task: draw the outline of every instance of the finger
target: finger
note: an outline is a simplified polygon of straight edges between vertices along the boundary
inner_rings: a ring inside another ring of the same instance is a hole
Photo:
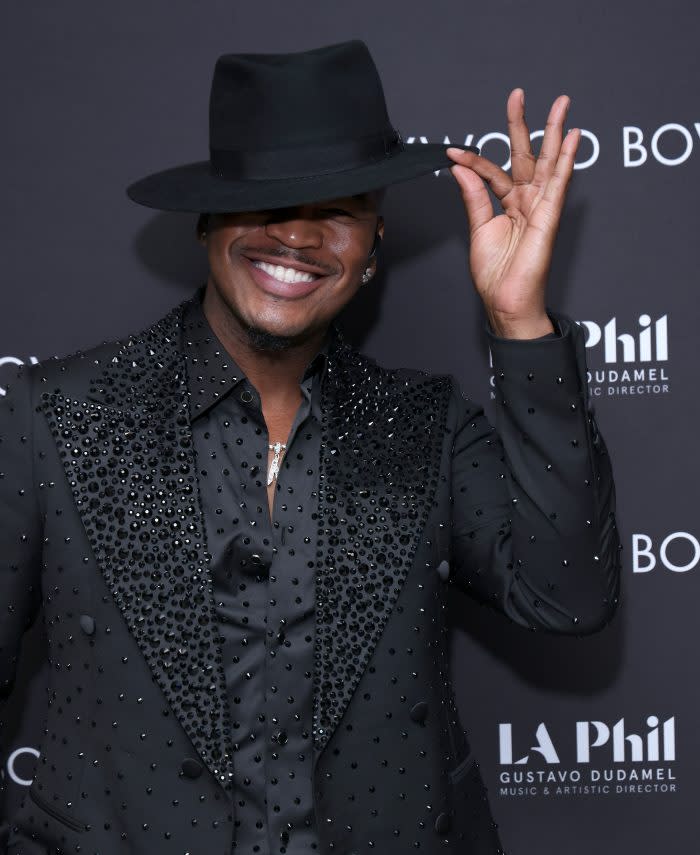
[[[508,131],[511,151],[512,177],[515,184],[523,184],[531,182],[534,173],[536,159],[532,153],[529,130],[525,121],[524,92],[520,87],[510,93],[507,104]]]
[[[550,220],[558,221],[562,211],[569,184],[574,170],[575,158],[581,136],[580,129],[572,129],[566,136],[561,146],[559,155],[551,176],[544,189],[542,200],[544,204],[544,211]]]
[[[564,121],[568,112],[570,100],[565,94],[555,100],[550,110],[539,155],[536,162],[533,179],[533,184],[542,185],[551,177],[557,162],[562,144],[563,130]]]
[[[509,193],[513,187],[513,180],[511,176],[491,161],[472,152],[467,152],[454,147],[449,147],[446,153],[458,164],[472,170],[486,182],[499,200]]]
[[[472,169],[464,166],[457,165],[450,168],[450,171],[457,182],[467,213],[470,235],[474,234],[478,229],[493,217],[493,206],[484,182]]]

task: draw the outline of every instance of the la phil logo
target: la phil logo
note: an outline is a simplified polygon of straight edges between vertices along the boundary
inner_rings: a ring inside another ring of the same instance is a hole
[[[653,319],[648,313],[640,314],[635,323],[623,325],[615,316],[603,323],[587,320],[577,322],[585,330],[585,344],[589,353],[588,360],[590,368],[588,375],[589,392],[593,396],[630,396],[666,394],[670,392],[668,314]]]
[[[671,717],[661,724],[657,716],[648,716],[646,723],[649,730],[643,735],[626,732],[624,717],[611,726],[601,721],[580,721],[576,723],[575,740],[576,762],[580,764],[590,764],[592,750],[605,747],[607,760],[617,763],[631,762],[658,761],[662,753],[664,761],[675,761],[675,717]],[[527,753],[515,760],[512,723],[500,723],[499,728],[499,759],[501,765],[526,765],[531,758]],[[528,749],[542,756],[546,764],[561,764],[560,756],[546,726],[543,721],[537,727],[534,734],[535,745]]]
[[[641,728],[630,725],[623,717],[612,723],[597,720],[579,721],[562,736],[560,729],[554,737],[552,728],[541,722],[529,732],[520,730],[516,738],[513,723],[499,723],[500,795],[504,797],[607,795],[618,795],[678,792],[674,765],[676,758],[676,718],[672,716],[663,720],[658,715],[648,715]]]

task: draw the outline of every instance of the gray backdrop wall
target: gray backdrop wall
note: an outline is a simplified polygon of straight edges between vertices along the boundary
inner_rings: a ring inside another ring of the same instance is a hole
[[[223,52],[299,50],[354,37],[366,39],[381,71],[392,117],[405,139],[478,143],[498,163],[506,163],[505,96],[516,84],[526,89],[531,131],[541,130],[549,102],[562,90],[573,97],[571,122],[585,131],[551,280],[550,305],[587,324],[591,392],[615,465],[624,556],[624,604],[613,624],[598,636],[580,640],[532,636],[462,597],[453,604],[454,673],[465,726],[472,732],[507,851],[524,855],[693,852],[700,763],[700,693],[693,663],[700,577],[700,537],[695,488],[700,479],[697,445],[697,194],[700,157],[696,2],[673,0],[660,4],[492,0],[487,4],[308,0],[243,4],[222,0],[157,0],[116,4],[36,0],[4,8],[0,57],[3,127],[0,135],[2,287],[0,319],[0,384],[9,364],[61,354],[139,329],[189,294],[204,280],[204,258],[194,239],[194,217],[153,213],[129,203],[123,187],[146,172],[206,156],[208,91],[214,58]],[[383,363],[454,372],[472,398],[489,401],[490,377],[478,303],[468,279],[464,215],[453,178],[443,173],[394,188],[387,196],[383,274],[348,312],[351,335]],[[43,704],[40,624],[25,639],[21,677],[8,712],[9,752],[2,762],[11,800],[29,783]],[[466,692],[468,683],[484,686],[477,706]]]

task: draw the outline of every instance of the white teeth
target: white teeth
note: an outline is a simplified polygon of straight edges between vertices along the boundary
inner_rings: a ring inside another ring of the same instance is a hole
[[[254,265],[268,274],[277,280],[284,283],[313,282],[317,278],[315,275],[300,271],[298,271],[293,268],[280,265],[274,265],[260,261],[253,261]]]

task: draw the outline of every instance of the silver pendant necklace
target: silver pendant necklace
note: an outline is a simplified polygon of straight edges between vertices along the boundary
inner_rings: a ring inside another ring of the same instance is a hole
[[[286,444],[280,442],[269,444],[268,448],[274,452],[269,468],[267,478],[267,485],[270,486],[274,480],[276,480],[280,470],[280,464],[281,452],[286,449]]]

